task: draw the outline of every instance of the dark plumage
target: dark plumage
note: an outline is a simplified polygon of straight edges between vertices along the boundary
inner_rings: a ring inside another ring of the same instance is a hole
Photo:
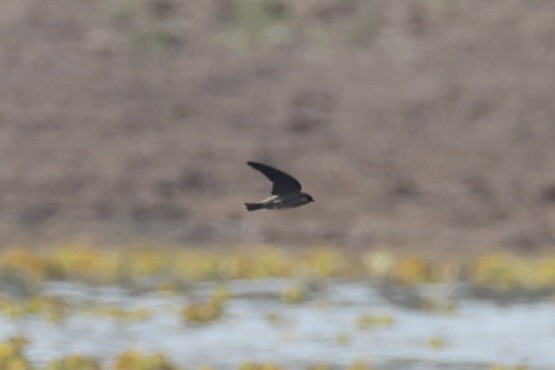
[[[254,203],[245,203],[247,210],[252,211],[260,209],[274,209],[293,208],[301,206],[314,201],[310,195],[301,191],[301,184],[292,176],[284,172],[265,164],[251,161],[246,163],[263,174],[272,182],[272,196],[260,202]]]

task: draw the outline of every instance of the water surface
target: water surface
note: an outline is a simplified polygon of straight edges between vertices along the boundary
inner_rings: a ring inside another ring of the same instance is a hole
[[[125,320],[91,314],[74,309],[62,323],[54,323],[34,315],[17,318],[0,316],[0,341],[15,335],[23,335],[31,339],[26,354],[33,363],[39,366],[64,355],[79,353],[100,358],[108,365],[119,354],[128,349],[137,349],[144,352],[163,352],[175,363],[189,368],[207,363],[219,369],[231,369],[246,361],[273,362],[289,368],[298,368],[321,363],[344,366],[365,359],[379,369],[484,369],[492,364],[525,365],[534,370],[554,369],[555,364],[555,305],[549,300],[518,302],[501,305],[493,301],[475,299],[459,292],[465,289],[458,286],[431,287],[432,293],[455,303],[457,307],[455,311],[439,312],[415,309],[406,304],[402,292],[392,296],[366,282],[326,281],[311,289],[305,302],[298,304],[285,303],[280,298],[281,292],[291,284],[290,280],[273,279],[254,281],[233,281],[226,284],[232,296],[225,305],[225,315],[219,320],[209,324],[193,325],[184,322],[180,311],[191,301],[207,298],[216,286],[210,283],[198,283],[185,295],[171,295],[155,292],[137,294],[121,288],[99,288],[70,283],[46,283],[42,293],[59,296],[81,307],[101,304],[131,309],[144,308],[152,312],[151,318],[143,320]],[[365,317],[393,317],[392,325],[376,325],[361,329],[358,321]]]

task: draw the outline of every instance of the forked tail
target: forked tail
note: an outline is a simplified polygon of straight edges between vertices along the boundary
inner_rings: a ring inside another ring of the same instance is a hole
[[[253,211],[265,208],[263,203],[245,203],[245,205],[248,211]]]

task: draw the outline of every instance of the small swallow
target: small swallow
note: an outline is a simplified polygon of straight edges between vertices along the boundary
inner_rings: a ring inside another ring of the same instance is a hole
[[[261,209],[271,209],[294,208],[307,204],[314,201],[311,195],[301,192],[301,184],[292,176],[270,166],[260,163],[249,161],[247,164],[262,173],[273,183],[271,197],[256,203],[244,203],[248,211],[253,211]]]

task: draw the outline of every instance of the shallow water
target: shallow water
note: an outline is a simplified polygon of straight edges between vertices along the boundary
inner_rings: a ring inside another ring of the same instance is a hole
[[[214,290],[214,284],[196,284],[186,296],[172,296],[156,293],[133,294],[122,288],[97,288],[69,283],[47,283],[42,293],[60,296],[76,304],[96,304],[100,302],[126,308],[146,308],[152,311],[152,317],[143,321],[121,320],[74,311],[61,324],[51,323],[37,316],[18,318],[0,317],[0,341],[15,335],[23,335],[32,340],[25,354],[35,365],[42,365],[54,359],[74,352],[101,358],[108,364],[121,352],[133,348],[146,352],[165,352],[173,362],[189,368],[202,364],[210,364],[219,369],[230,369],[245,361],[274,362],[290,368],[298,368],[321,363],[344,366],[359,360],[367,360],[379,369],[485,369],[491,364],[522,365],[539,370],[555,368],[555,305],[548,300],[500,305],[492,301],[471,299],[462,294],[460,286],[439,286],[421,289],[425,294],[454,301],[459,309],[449,313],[436,313],[413,309],[402,303],[409,293],[384,294],[383,290],[364,282],[326,281],[310,291],[308,300],[300,304],[286,304],[279,299],[280,293],[292,283],[287,280],[264,280],[260,281],[234,281],[226,284],[233,297],[226,304],[224,317],[216,322],[204,325],[188,325],[183,322],[181,311],[190,300],[206,297]],[[394,318],[393,324],[360,330],[356,324],[361,315],[387,315]],[[432,338],[441,338],[446,346],[434,349],[429,343]],[[274,314],[274,320],[268,320],[268,314]]]

